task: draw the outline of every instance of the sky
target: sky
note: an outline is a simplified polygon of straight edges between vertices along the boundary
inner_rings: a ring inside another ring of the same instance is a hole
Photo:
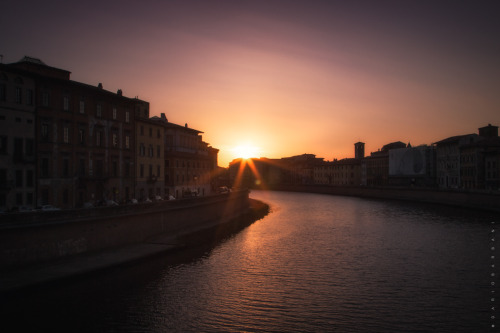
[[[138,98],[150,102],[150,116],[165,113],[169,121],[203,131],[203,140],[219,150],[219,166],[225,166],[245,153],[241,147],[247,147],[254,157],[280,158],[307,153],[329,160],[354,157],[354,142],[365,142],[367,155],[390,142],[401,141],[414,145],[429,144],[454,135],[477,133],[477,128],[491,124],[500,126],[500,8],[497,1],[414,1],[257,0],[111,1],[40,1],[4,0],[0,16],[0,51],[3,63],[16,62],[25,56],[39,58],[48,65],[70,71],[72,80],[95,85],[101,82],[107,91],[122,89],[125,96]]]

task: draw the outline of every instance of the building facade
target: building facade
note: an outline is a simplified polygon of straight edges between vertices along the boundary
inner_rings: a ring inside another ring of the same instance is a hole
[[[438,188],[449,189],[457,189],[462,187],[461,174],[461,149],[463,146],[477,142],[479,138],[477,134],[468,134],[466,135],[454,136],[439,141],[435,143],[436,147],[436,177]],[[466,158],[473,158],[470,154],[470,152],[464,152],[468,157]],[[468,175],[467,178],[470,178],[466,181],[471,182],[470,175]],[[467,161],[465,167],[468,168],[468,162]]]
[[[365,144],[362,142],[356,142],[354,145],[355,158],[349,158],[322,163],[316,166],[314,170],[314,183],[317,184],[337,186],[357,186],[361,185],[362,173],[361,162],[364,157]]]
[[[478,129],[479,133],[476,141],[472,143],[462,145],[460,148],[460,183],[462,189],[471,190],[477,189],[482,190],[500,190],[499,176],[500,144],[500,139],[498,136],[498,127],[490,125]]]
[[[212,147],[207,143],[202,140],[201,131],[189,128],[187,124],[183,126],[168,122],[167,118],[162,113],[161,117],[153,117],[152,120],[164,128],[164,194],[166,198],[172,196],[176,198],[195,196],[204,196],[215,193],[217,184],[215,182],[218,172],[218,149]]]
[[[36,193],[35,174],[36,170],[35,155],[35,80],[19,70],[0,64],[0,211],[30,210],[36,207]]]
[[[436,174],[435,167],[435,147],[424,145],[414,147],[409,147],[389,150],[389,185],[394,186],[410,186],[431,187],[435,186],[435,178]]]
[[[135,181],[134,176],[134,112],[136,105],[144,102],[122,96],[121,90],[115,93],[104,90],[102,84],[93,86],[70,80],[70,72],[60,69],[48,66],[38,59],[24,58],[20,61],[7,66],[21,71],[34,79],[35,85],[34,101],[36,118],[35,127],[36,151],[36,206],[50,204],[62,208],[80,207],[87,203],[99,204],[109,201],[124,202],[131,197]]]
[[[389,176],[389,151],[393,149],[405,148],[407,145],[400,141],[386,144],[378,152],[373,152],[368,156],[363,159],[361,167],[361,184],[367,186],[386,186],[390,183],[388,182]]]
[[[164,135],[165,129],[162,124],[144,117],[143,115],[136,118],[136,167],[136,181],[135,198],[142,202],[147,199],[154,200],[158,197],[163,197],[165,194],[165,170],[164,166],[165,158]],[[140,110],[139,114],[145,114],[144,110]]]

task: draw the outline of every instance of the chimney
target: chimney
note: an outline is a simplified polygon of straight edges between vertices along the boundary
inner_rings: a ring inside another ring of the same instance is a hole
[[[168,122],[167,118],[166,117],[165,113],[161,113],[161,120],[164,122]]]
[[[122,96],[122,90],[120,89],[119,88],[117,92],[118,96]]]
[[[185,128],[188,128],[188,124],[186,122],[185,124]]]
[[[102,83],[99,83],[98,86],[99,89],[103,89],[103,87]]]

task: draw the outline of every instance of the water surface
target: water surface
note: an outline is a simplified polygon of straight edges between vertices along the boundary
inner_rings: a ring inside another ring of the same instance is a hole
[[[477,332],[488,331],[491,325],[491,223],[496,218],[490,214],[439,206],[313,194],[252,191],[251,197],[267,202],[272,208],[271,214],[205,253],[174,263],[164,258],[126,269],[122,269],[56,288],[45,288],[20,299],[11,309],[24,308],[24,317],[37,323],[40,328],[65,329],[73,331],[126,332]]]

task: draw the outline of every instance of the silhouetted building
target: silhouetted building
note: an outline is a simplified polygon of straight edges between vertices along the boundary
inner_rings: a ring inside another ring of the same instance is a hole
[[[457,189],[461,187],[461,153],[460,151],[463,146],[477,142],[479,138],[477,134],[468,134],[466,135],[462,135],[450,137],[435,143],[436,147],[436,171],[437,183],[440,188],[447,189]]]
[[[368,186],[388,186],[389,170],[389,150],[395,149],[406,148],[406,144],[400,141],[384,145],[380,151],[370,153],[370,156],[364,158],[361,165],[361,184]]]
[[[139,100],[124,97],[121,91],[114,93],[104,90],[102,84],[93,86],[70,80],[70,72],[49,66],[38,59],[25,57],[21,61],[4,66],[22,71],[25,75],[33,78],[35,82],[35,90],[33,98],[36,115],[35,129],[37,174],[36,181],[38,205],[50,204],[63,208],[81,207],[85,202],[103,202],[108,200],[125,201],[130,194],[134,185],[134,176],[133,165],[135,153],[134,144],[134,110],[137,105],[147,103]]]
[[[217,163],[219,150],[210,146],[202,140],[201,131],[189,128],[187,124],[183,126],[168,122],[164,114],[160,117],[153,117],[152,119],[164,127],[164,164],[165,174],[164,178],[165,196],[173,196],[177,198],[181,198],[185,196],[203,196],[211,194],[215,192],[217,187],[218,167]]]
[[[392,149],[389,152],[389,185],[396,186],[410,186],[431,187],[435,186],[436,169],[435,166],[435,147],[431,146],[423,145],[422,146]]]
[[[306,184],[314,184],[314,168],[319,164],[323,163],[324,159],[322,158],[318,158],[313,154],[304,154],[290,157],[282,158],[281,163],[283,166],[283,182],[287,184],[301,185]]]
[[[36,182],[35,177],[36,173],[35,154],[35,83],[33,79],[17,68],[0,64],[0,211],[21,210],[30,210],[36,207]]]
[[[360,142],[354,143],[355,158],[348,158],[339,160],[335,160],[331,162],[325,162],[317,164],[314,169],[314,183],[317,184],[337,186],[359,186],[361,183],[361,162],[364,157],[364,143]]]
[[[460,146],[460,184],[462,189],[483,189],[496,190],[500,189],[499,175],[500,155],[500,139],[498,136],[498,127],[490,125],[478,129],[479,135],[476,141],[471,143]]]

